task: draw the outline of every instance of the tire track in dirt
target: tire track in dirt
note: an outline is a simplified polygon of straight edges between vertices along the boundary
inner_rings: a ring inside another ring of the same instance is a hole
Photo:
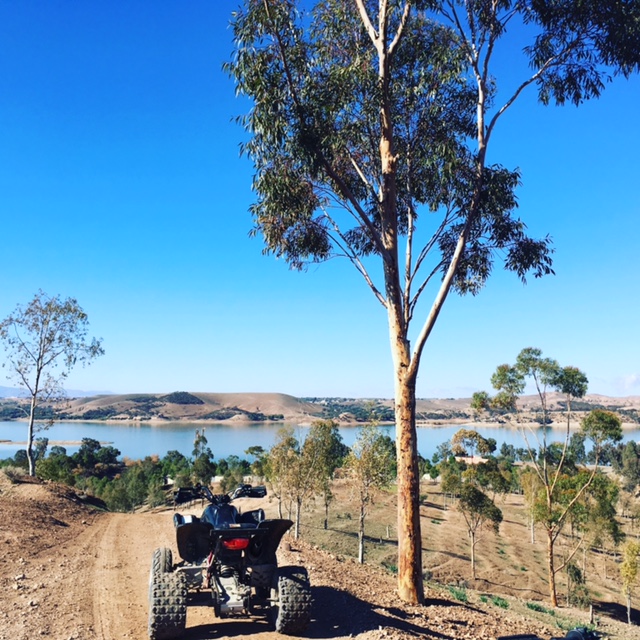
[[[95,559],[92,572],[93,606],[94,627],[97,640],[113,640],[117,638],[145,638],[147,634],[148,596],[148,579],[151,556],[155,546],[171,546],[164,531],[171,528],[166,526],[166,514],[131,514],[113,513],[105,517],[95,548]]]

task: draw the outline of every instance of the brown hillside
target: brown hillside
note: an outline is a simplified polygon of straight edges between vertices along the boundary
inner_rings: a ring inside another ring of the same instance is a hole
[[[269,393],[205,393],[195,392],[183,394],[190,397],[190,401],[172,401],[173,394],[139,394],[107,395],[73,399],[69,404],[67,412],[77,418],[81,418],[86,415],[91,419],[109,419],[120,420],[139,419],[196,420],[203,419],[222,420],[227,419],[248,420],[247,413],[263,414],[265,420],[274,415],[283,416],[279,419],[300,421],[313,419],[319,415],[321,408],[285,394]],[[233,410],[240,410],[231,418],[222,412],[233,413]]]

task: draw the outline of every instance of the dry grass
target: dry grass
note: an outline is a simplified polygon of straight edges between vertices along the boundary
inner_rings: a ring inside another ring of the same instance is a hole
[[[423,566],[430,585],[445,589],[451,584],[465,591],[470,602],[491,602],[493,598],[506,597],[510,607],[520,607],[526,615],[540,618],[561,628],[574,623],[588,624],[590,612],[566,607],[566,573],[557,574],[558,593],[561,609],[554,612],[550,610],[547,582],[545,540],[543,530],[537,530],[535,543],[531,542],[526,510],[522,496],[510,495],[496,502],[505,516],[498,535],[488,532],[484,533],[477,547],[477,579],[471,579],[469,540],[463,518],[453,503],[446,505],[437,485],[425,482],[422,486],[422,508]],[[335,487],[335,498],[330,509],[328,530],[323,529],[324,511],[320,503],[308,505],[302,517],[302,534],[305,540],[338,556],[357,558],[357,526],[358,508],[346,483],[338,482]],[[396,497],[393,491],[382,492],[371,507],[366,522],[365,563],[385,567],[390,573],[396,570],[397,543],[396,532]],[[601,604],[600,609],[616,610],[618,615],[626,615],[620,607],[625,602],[620,592],[619,559],[613,549],[603,554],[600,550],[591,550],[585,554],[579,553],[575,560],[582,566],[583,561],[589,591],[593,600]],[[558,556],[562,558],[574,542],[568,534],[561,537],[557,545]],[[632,532],[627,523],[627,534],[637,536],[640,532]],[[636,603],[640,598],[640,584],[635,593]],[[634,613],[640,624],[640,610]]]

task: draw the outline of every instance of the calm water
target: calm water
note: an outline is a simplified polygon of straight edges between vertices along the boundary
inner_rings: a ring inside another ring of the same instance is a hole
[[[118,424],[74,421],[57,423],[51,428],[36,435],[49,437],[50,445],[54,441],[79,441],[86,436],[107,444],[111,444],[121,451],[121,455],[134,459],[140,459],[153,454],[164,456],[169,450],[177,450],[187,456],[191,456],[195,431],[204,427],[209,446],[217,460],[233,454],[244,458],[244,453],[250,446],[261,446],[265,449],[271,448],[282,425],[258,423],[240,425],[189,423],[143,424],[135,423]],[[419,427],[418,432],[418,449],[423,456],[430,458],[439,444],[451,438],[464,425],[451,425],[439,427]],[[0,440],[12,440],[7,444],[0,444],[0,458],[12,457],[18,449],[24,448],[26,436],[26,422],[0,422]],[[476,427],[477,432],[487,438],[494,438],[500,446],[504,441],[517,447],[526,445],[521,430],[502,427]],[[344,443],[350,446],[356,439],[358,426],[342,426],[340,430]],[[547,442],[562,441],[564,437],[564,429],[547,429]],[[640,429],[624,431],[624,441],[640,439]],[[78,446],[64,444],[68,454],[77,451]],[[307,427],[298,427],[300,433],[299,437],[304,438]],[[395,437],[393,427],[384,427],[391,437]],[[535,444],[534,438],[528,434],[531,445]],[[538,429],[538,436],[542,438],[543,429]]]

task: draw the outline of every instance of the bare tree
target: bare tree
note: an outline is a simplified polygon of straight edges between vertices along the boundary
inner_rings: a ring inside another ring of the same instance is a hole
[[[27,306],[19,305],[0,325],[0,339],[8,356],[4,365],[8,370],[8,378],[27,390],[30,398],[27,437],[27,453],[30,475],[35,475],[35,463],[33,447],[37,410],[43,404],[56,402],[64,396],[63,382],[76,364],[86,364],[104,353],[99,339],[87,340],[88,317],[73,297],[62,300],[60,296],[50,297],[40,289]],[[53,417],[49,417],[45,427],[52,425]]]

